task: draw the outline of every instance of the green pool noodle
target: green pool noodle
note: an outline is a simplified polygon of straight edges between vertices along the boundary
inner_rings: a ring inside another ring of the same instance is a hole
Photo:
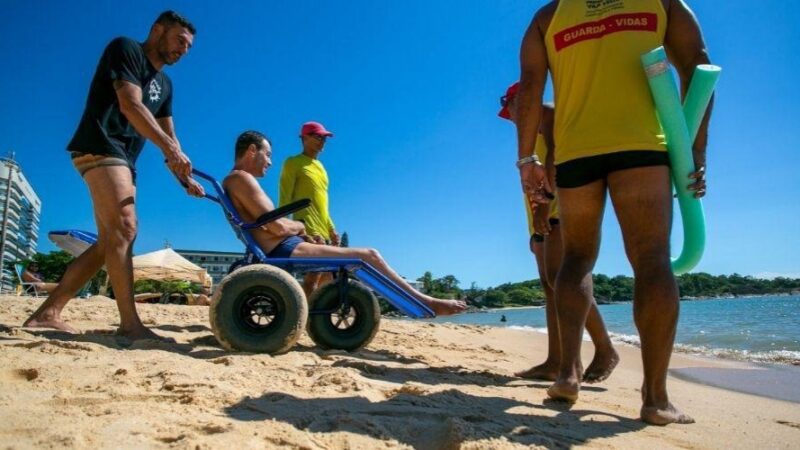
[[[714,65],[698,65],[694,73],[688,90],[684,99],[683,110],[692,143],[695,139],[714,91],[715,86],[721,73],[721,68]]]
[[[680,255],[672,260],[672,269],[675,274],[683,274],[695,267],[702,257],[705,245],[705,220],[702,204],[687,187],[691,182],[687,175],[695,171],[692,152],[692,144],[709,102],[720,71],[718,67],[705,65],[697,67],[687,93],[685,105],[681,105],[679,92],[674,78],[671,73],[664,48],[660,47],[645,54],[641,58],[654,100],[660,123],[665,134],[672,172],[672,177],[680,208],[684,233],[683,247]]]

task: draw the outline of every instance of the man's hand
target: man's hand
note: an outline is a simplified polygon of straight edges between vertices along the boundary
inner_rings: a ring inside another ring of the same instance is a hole
[[[190,178],[192,170],[192,165],[187,155],[183,153],[180,147],[176,147],[175,149],[165,152],[167,163],[171,171],[183,179]]]
[[[317,235],[311,235],[311,236],[304,234],[299,235],[305,242],[315,244],[321,245],[325,245],[325,241],[321,236]]]
[[[338,247],[341,245],[341,241],[340,237],[337,232],[333,229],[331,229],[330,232],[330,236],[332,245]]]
[[[537,233],[547,236],[550,232],[552,228],[549,221],[549,213],[550,208],[546,206],[542,206],[538,205],[534,210],[533,214],[534,228]]]
[[[523,191],[533,206],[536,204],[547,204],[553,198],[552,189],[548,180],[545,167],[538,163],[531,163],[520,166],[520,177]]]
[[[195,197],[204,197],[205,193],[202,185],[192,178],[188,178],[181,184],[183,184],[188,194]]]
[[[692,173],[688,177],[696,182],[688,185],[688,189],[694,192],[694,198],[700,198],[706,195],[706,178],[705,180],[706,171],[705,164],[700,166],[695,166],[699,169]]]
[[[293,225],[298,231],[297,230],[297,235],[305,239],[308,237],[306,233],[306,230],[305,225],[303,222],[292,220],[291,222]]]

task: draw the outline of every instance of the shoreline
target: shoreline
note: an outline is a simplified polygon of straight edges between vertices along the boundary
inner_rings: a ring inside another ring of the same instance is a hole
[[[725,347],[723,343],[706,342],[702,344],[676,341],[673,353],[715,359],[762,365],[773,365],[777,367],[790,366],[800,367],[800,349],[764,349],[756,350],[744,348]],[[452,319],[445,317],[434,319],[440,323],[453,323],[463,325],[476,325],[500,328],[508,328],[529,331],[547,335],[545,323],[541,323],[545,318],[537,316],[533,319],[520,321],[521,316],[508,316],[509,322],[491,321],[491,317],[484,319],[479,313],[474,320],[466,319],[458,319],[474,313],[468,312]],[[639,338],[635,329],[620,332],[610,329],[609,334],[614,344],[625,344],[639,348]],[[497,308],[479,312],[483,314],[493,314],[497,316],[506,313],[510,310],[518,310],[522,308]],[[590,342],[589,336],[584,332],[583,341]],[[528,307],[524,309],[543,309],[538,307]],[[630,307],[630,303],[619,303]],[[527,323],[535,323],[535,326]]]
[[[710,370],[699,369],[694,366],[676,369],[670,369],[670,374],[678,378],[691,382],[704,385],[757,396],[800,404],[800,391],[795,386],[800,377],[800,368],[797,361],[784,363],[768,362],[735,359],[689,351],[673,350],[673,357],[677,356],[689,359],[696,359],[700,366],[716,366]],[[547,336],[546,332],[532,327],[522,326],[500,327],[492,325],[485,325],[491,327],[504,328]],[[612,335],[612,341],[616,348],[623,346],[640,351],[640,347],[629,342],[616,339]],[[586,334],[583,341],[591,346],[591,341]],[[458,324],[465,326],[474,326],[467,324]]]
[[[687,381],[683,373],[736,369],[740,364],[675,354],[671,360],[669,379],[670,400],[698,421],[693,425],[647,426],[638,420],[642,372],[639,348],[619,345],[620,364],[610,378],[601,384],[585,385],[575,406],[549,402],[545,392],[550,383],[513,378],[513,373],[545,360],[547,338],[538,333],[485,326],[384,319],[372,344],[357,352],[325,351],[315,347],[306,335],[292,351],[276,356],[227,352],[219,347],[208,326],[208,308],[199,306],[139,305],[143,323],[176,342],[139,341],[132,344],[112,334],[119,320],[115,302],[96,298],[74,301],[64,312],[65,319],[85,333],[77,335],[18,327],[42,300],[23,297],[0,297],[0,434],[14,448],[118,448],[121,442],[136,448],[176,448],[263,447],[387,449],[489,448],[493,449],[589,447],[614,448],[790,448],[800,435],[800,405]],[[582,351],[584,362],[591,359],[593,348],[587,342]]]

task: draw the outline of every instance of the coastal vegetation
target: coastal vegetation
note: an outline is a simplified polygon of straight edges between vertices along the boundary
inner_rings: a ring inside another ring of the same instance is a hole
[[[496,307],[533,306],[544,305],[545,299],[541,283],[538,279],[514,283],[507,283],[485,289],[476,287],[474,283],[468,289],[460,289],[458,280],[452,275],[436,278],[428,271],[418,281],[422,283],[424,292],[431,295],[449,298],[466,298],[473,306]],[[713,275],[701,272],[681,275],[677,278],[682,299],[687,300],[703,298],[712,298],[769,295],[786,295],[800,292],[800,279],[779,277],[772,279],[763,279],[738,274],[726,275]],[[599,303],[607,303],[631,301],[633,297],[633,278],[622,275],[612,277],[602,274],[593,275],[595,297]]]
[[[545,297],[540,280],[536,279],[513,283],[505,283],[494,287],[482,288],[473,283],[467,288],[462,288],[458,279],[450,274],[435,278],[431,272],[427,271],[417,280],[426,294],[443,298],[465,298],[471,305],[479,307],[490,307],[539,306],[544,305]],[[763,279],[735,273],[731,275],[714,275],[700,272],[681,275],[677,278],[682,299],[712,298],[769,295],[800,294],[800,279],[780,277],[769,279]],[[633,278],[619,274],[612,277],[602,274],[593,275],[595,297],[599,303],[606,303],[630,301],[633,296]],[[47,254],[38,253],[31,259],[36,261],[45,280],[54,282],[60,279],[73,257],[63,251],[54,251]],[[197,291],[196,285],[191,287],[164,282],[139,281],[136,287],[136,292],[166,291],[175,292],[186,290]],[[86,286],[89,293],[97,293],[101,286],[105,284],[104,273],[100,273]],[[14,271],[11,263],[7,269]]]

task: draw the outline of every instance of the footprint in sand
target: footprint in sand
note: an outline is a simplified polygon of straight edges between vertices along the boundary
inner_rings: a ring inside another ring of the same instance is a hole
[[[52,354],[60,354],[77,355],[81,352],[90,352],[95,350],[92,347],[74,342],[54,340],[47,340],[45,341],[37,341],[14,344],[13,347],[16,347],[30,349],[36,349],[43,353]]]
[[[400,387],[384,393],[387,399],[390,399],[399,395],[403,394],[417,396],[423,396],[429,394],[430,390],[426,389],[425,387],[414,384],[406,383]]]
[[[207,435],[219,434],[227,432],[232,429],[232,424],[211,424],[209,423],[195,428],[199,431]]]
[[[497,354],[505,354],[505,351],[498,349],[493,348],[489,345],[485,345],[481,347],[481,350],[483,350],[490,353]]]
[[[210,362],[214,364],[229,366],[233,365],[233,359],[230,357],[225,356],[227,357],[223,357],[212,359],[208,362]]]
[[[40,375],[39,369],[33,368],[28,368],[26,369],[16,369],[8,371],[4,371],[3,375],[0,379],[11,381],[26,381],[28,382],[36,380]]]
[[[314,387],[334,387],[339,393],[344,393],[363,390],[363,386],[358,382],[352,379],[349,374],[339,373],[328,373],[322,375],[315,380]]]

